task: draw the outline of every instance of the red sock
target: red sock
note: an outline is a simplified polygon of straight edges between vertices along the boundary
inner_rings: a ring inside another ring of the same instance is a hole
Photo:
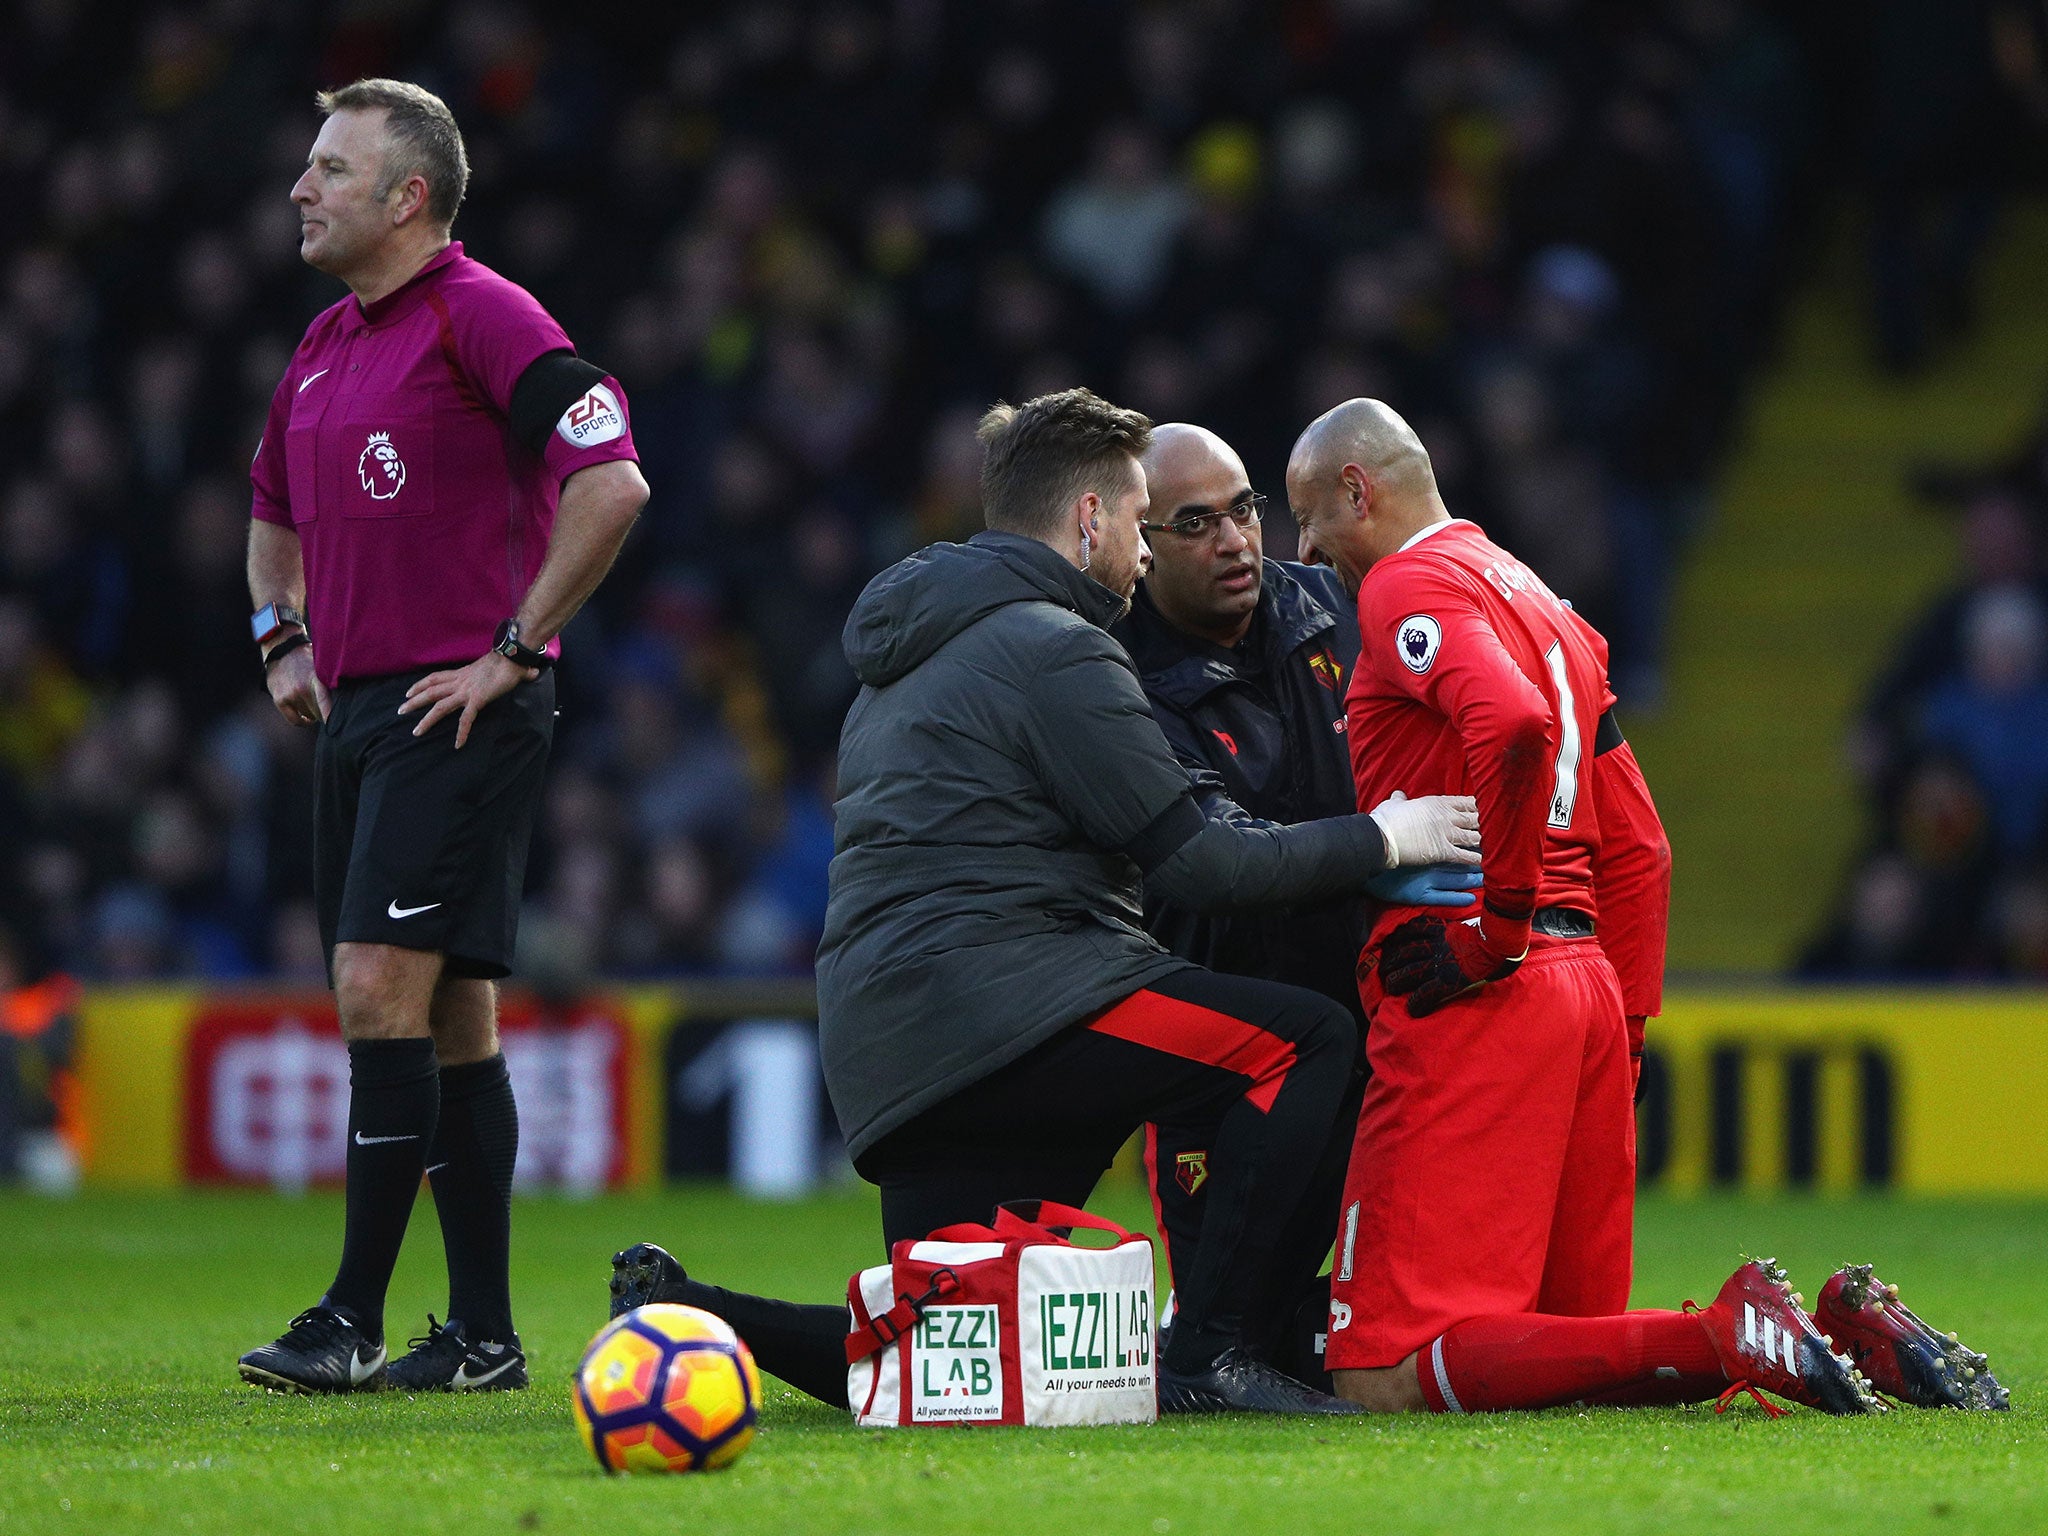
[[[1539,1314],[1503,1314],[1461,1322],[1417,1353],[1417,1376],[1427,1405],[1437,1412],[1549,1407],[1580,1401],[1675,1402],[1716,1396],[1726,1384],[1702,1324],[1684,1312],[1647,1310],[1611,1316],[1582,1318]]]
[[[1588,1393],[1583,1400],[1587,1404],[1605,1406],[1670,1406],[1718,1399],[1730,1385],[1718,1368],[1712,1375],[1679,1374],[1669,1377],[1660,1377],[1607,1391]]]

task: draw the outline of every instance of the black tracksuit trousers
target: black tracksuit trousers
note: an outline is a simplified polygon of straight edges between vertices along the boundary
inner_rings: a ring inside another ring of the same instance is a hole
[[[1199,1233],[1176,1233],[1173,1250],[1178,1307],[1165,1365],[1194,1372],[1241,1339],[1278,1299],[1264,1294],[1275,1247],[1297,1245],[1335,1215],[1301,1209],[1332,1144],[1334,1127],[1353,1083],[1358,1031],[1348,1011],[1320,994],[1283,984],[1223,975],[1191,966],[1156,981],[1099,1015],[1059,1034],[884,1136],[855,1160],[858,1172],[881,1188],[885,1248],[954,1223],[989,1221],[996,1204],[1032,1198],[1082,1206],[1123,1143],[1146,1122],[1168,1122],[1205,1139],[1208,1154]],[[733,1292],[693,1280],[680,1300],[724,1317],[749,1345],[762,1368],[830,1404],[845,1406],[845,1305],[802,1305]]]

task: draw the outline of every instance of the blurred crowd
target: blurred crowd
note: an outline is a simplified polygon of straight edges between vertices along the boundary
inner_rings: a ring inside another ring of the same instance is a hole
[[[628,391],[653,500],[619,568],[565,637],[560,731],[522,938],[530,974],[804,973],[824,907],[833,743],[854,686],[837,646],[843,616],[869,574],[913,547],[978,529],[976,418],[989,402],[1082,383],[1157,417],[1201,420],[1234,441],[1269,492],[1301,423],[1359,393],[1396,401],[1430,444],[1452,508],[1482,520],[1610,634],[1625,709],[1657,704],[1666,588],[1816,204],[1838,73],[1831,6],[1773,8],[1740,0],[1183,0],[831,0],[562,11],[500,0],[112,5],[20,0],[0,56],[0,672],[0,919],[41,962],[94,978],[321,974],[309,899],[310,740],[268,707],[248,632],[242,564],[249,459],[271,391],[308,319],[340,292],[299,262],[290,189],[317,126],[312,91],[374,73],[412,77],[447,97],[467,133],[475,176],[456,232],[470,252],[531,289]],[[1955,655],[2025,628],[2011,603],[1957,611]],[[1926,709],[1972,710],[1978,674],[1965,666]],[[1973,205],[1960,203],[1943,251],[1967,252]]]
[[[1961,577],[1909,628],[1871,692],[1852,739],[1852,762],[1869,791],[1873,813],[1871,843],[1851,870],[1834,918],[1805,954],[1799,969],[1811,978],[1879,980],[1950,979],[2048,981],[2048,561],[2048,418],[2031,441],[2007,462],[1978,473],[1940,476],[1927,489],[1959,516],[1963,557]]]

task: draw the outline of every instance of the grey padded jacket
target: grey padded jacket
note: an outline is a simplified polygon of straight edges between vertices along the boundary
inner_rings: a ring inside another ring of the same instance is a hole
[[[856,1156],[915,1115],[1162,976],[1189,967],[1143,932],[1139,881],[1148,877],[1177,903],[1206,911],[1355,894],[1387,861],[1378,826],[1362,814],[1275,828],[1204,821],[1183,770],[1153,719],[1133,665],[1105,628],[1124,614],[1125,602],[1038,541],[994,531],[921,551],[876,576],[856,603],[843,633],[844,650],[863,687],[843,726],[828,906],[817,966],[823,1068],[848,1148]]]

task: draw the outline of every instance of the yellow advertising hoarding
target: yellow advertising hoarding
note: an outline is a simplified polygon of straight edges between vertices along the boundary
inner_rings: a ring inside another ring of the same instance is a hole
[[[1644,1101],[1639,1110],[1639,1160],[1647,1184],[1683,1191],[1712,1187],[1845,1189],[1872,1184],[1928,1193],[2048,1193],[2048,992],[2017,990],[1761,990],[1682,991],[1668,996],[1665,1016],[1651,1023]]]
[[[1651,1031],[1639,1125],[1643,1183],[1670,1190],[1888,1187],[1940,1193],[2048,1193],[2048,993],[2017,991],[1814,991],[1777,989],[1675,991]],[[169,1187],[221,1165],[216,1149],[201,1145],[225,1111],[206,1106],[208,1057],[221,1015],[276,1014],[281,1026],[332,1014],[326,996],[163,988],[91,990],[82,1007],[79,1070],[90,1139],[86,1177],[101,1186]],[[611,1069],[617,1084],[604,1118],[615,1138],[603,1183],[650,1184],[667,1168],[665,1054],[671,1035],[704,1021],[809,1016],[814,1006],[805,988],[677,985],[604,989],[564,1011],[606,1020],[619,1044]],[[556,1076],[590,1056],[556,1060]]]
[[[80,1005],[78,1065],[83,1111],[90,1138],[84,1177],[92,1184],[128,1188],[168,1187],[181,1182],[185,1067],[190,1027],[206,995],[198,989],[89,989]]]

